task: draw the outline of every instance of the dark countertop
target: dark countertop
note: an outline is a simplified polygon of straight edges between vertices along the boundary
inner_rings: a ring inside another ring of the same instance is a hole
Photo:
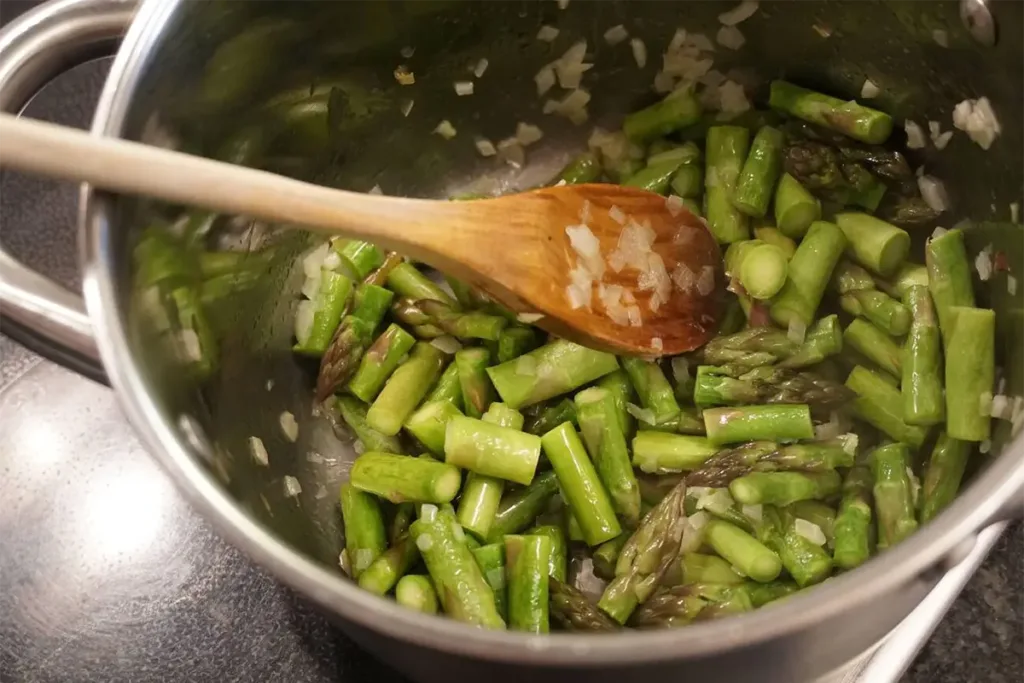
[[[60,370],[0,335],[0,487],[22,468],[38,465],[38,471],[15,491],[4,490],[0,511],[0,670],[3,681],[367,681],[397,683],[402,679],[366,656],[300,597],[278,583],[223,541],[185,504],[134,439],[109,390]],[[962,594],[904,680],[910,683],[1017,683],[1024,677],[1024,529],[1012,526]],[[76,188],[3,173],[0,177],[0,222],[5,246],[20,258],[70,286],[78,286],[74,245]],[[87,123],[107,66],[95,62],[52,84],[29,107],[33,116],[79,125]],[[146,505],[160,508],[141,544],[99,549],[84,536],[60,537],[47,525],[119,525],[135,530],[140,520],[126,519],[115,501],[134,492],[131,476],[146,481]],[[33,431],[51,439],[43,444],[18,441],[27,414],[34,417]],[[86,432],[103,432],[103,448],[77,453]],[[99,491],[96,478],[112,477]],[[95,504],[110,496],[110,506]]]

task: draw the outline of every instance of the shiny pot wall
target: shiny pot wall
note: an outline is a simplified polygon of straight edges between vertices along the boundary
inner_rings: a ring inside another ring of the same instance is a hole
[[[909,612],[987,524],[1018,511],[1024,475],[1024,444],[1001,425],[994,452],[955,504],[915,536],[850,574],[755,613],[672,632],[540,637],[476,631],[455,622],[417,615],[361,591],[341,577],[336,560],[342,541],[336,494],[354,454],[310,408],[310,370],[290,352],[292,321],[302,274],[291,264],[308,244],[306,236],[233,219],[220,226],[224,247],[267,247],[276,255],[258,286],[213,311],[218,365],[200,376],[167,329],[166,313],[138,286],[131,253],[143,228],[176,218],[171,208],[83,190],[82,229],[87,317],[74,296],[56,290],[2,254],[4,314],[70,354],[62,359],[88,365],[97,345],[109,378],[136,429],[189,497],[228,537],[281,578],[335,614],[344,628],[391,664],[420,680],[450,680],[453,675],[555,680],[576,669],[595,681],[709,676],[724,680],[804,680],[834,669],[874,644]],[[93,126],[94,133],[145,140],[359,191],[379,185],[386,193],[445,197],[457,191],[515,189],[542,181],[584,142],[594,123],[615,127],[623,114],[654,99],[650,86],[662,51],[677,26],[714,36],[718,14],[734,5],[702,2],[573,2],[563,11],[553,2],[269,2],[150,0],[140,7],[115,62]],[[949,129],[953,105],[966,97],[989,96],[1004,133],[987,153],[958,133],[946,151],[924,150],[913,161],[946,180],[954,207],[948,222],[970,217],[977,222],[968,233],[974,251],[991,242],[1006,252],[1018,279],[1024,260],[1020,227],[996,223],[1021,196],[1022,4],[996,3],[996,33],[983,4],[975,3],[767,2],[741,28],[748,42],[739,52],[718,49],[715,68],[729,70],[757,96],[768,78],[781,76],[849,98],[857,95],[866,76],[880,87],[879,107],[901,119],[940,120]],[[63,0],[10,27],[0,38],[0,107],[17,110],[46,75],[115,38],[132,6],[115,0]],[[585,77],[593,120],[581,128],[541,113],[532,74],[580,38],[588,39],[597,66]],[[1022,394],[1021,293],[1009,295],[1003,274],[979,290],[979,298],[999,311],[999,342],[1010,394]],[[481,158],[471,143],[478,134],[496,141],[511,134],[518,120],[541,125],[546,134],[521,171]],[[644,39],[651,54],[647,68],[638,71],[628,46],[607,47],[600,36],[619,22]],[[490,64],[471,97],[456,97],[452,87],[484,56]],[[282,437],[277,418],[286,409],[300,419],[300,439],[294,445]],[[261,436],[270,454],[268,467],[253,461],[247,443],[249,435]],[[451,142],[430,133],[441,119],[449,119],[459,131]],[[403,62],[415,73],[416,85],[399,86],[392,72]],[[544,23],[562,31],[553,47],[534,39]],[[287,497],[283,477],[295,476],[303,491]],[[934,30],[948,31],[949,48],[935,44]],[[960,8],[967,8],[974,34],[961,23]]]

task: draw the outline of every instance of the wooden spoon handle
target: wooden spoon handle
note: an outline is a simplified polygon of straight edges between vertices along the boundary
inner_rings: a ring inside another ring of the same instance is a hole
[[[451,211],[445,202],[377,196],[322,187],[265,172],[120,139],[101,137],[58,125],[0,114],[0,165],[62,179],[86,182],[106,190],[148,196],[180,204],[197,206],[224,213],[245,215],[273,222],[293,224],[375,241],[385,247],[417,255],[424,248],[434,251],[430,232]]]

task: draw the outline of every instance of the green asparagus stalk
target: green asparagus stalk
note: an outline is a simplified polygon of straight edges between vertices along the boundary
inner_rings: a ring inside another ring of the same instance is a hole
[[[400,538],[387,550],[380,554],[366,570],[359,576],[358,583],[361,588],[377,595],[384,595],[390,591],[404,574],[408,571],[419,558],[419,552],[413,539],[406,534]]]
[[[556,474],[562,494],[579,524],[587,545],[595,546],[618,535],[621,529],[608,495],[602,486],[596,470],[590,460],[575,430],[570,423],[564,423],[542,436],[541,440],[544,450]]]
[[[627,405],[633,400],[634,390],[627,374],[623,370],[619,369],[600,378],[597,383],[598,386],[610,392],[615,403],[617,415],[624,435],[627,439],[631,437],[634,431],[634,418],[628,413]],[[571,421],[575,421],[567,417]]]
[[[294,350],[307,355],[320,356],[325,352],[348,306],[354,283],[350,278],[322,267],[320,284],[313,305],[312,323],[308,331],[298,337]],[[302,331],[297,329],[297,334]]]
[[[645,473],[664,474],[698,469],[719,450],[716,445],[712,445],[705,437],[681,435],[658,431],[638,431],[632,442],[633,458],[633,465]]]
[[[680,409],[671,386],[659,365],[654,362],[625,356],[622,360],[622,365],[627,374],[638,396],[642,406],[653,413],[655,424],[670,421],[679,415]]]
[[[344,525],[345,549],[350,565],[350,574],[353,579],[357,579],[387,547],[387,541],[383,516],[378,499],[346,483],[340,488],[340,500]]]
[[[783,506],[802,500],[821,500],[829,498],[839,492],[841,485],[841,478],[834,470],[819,472],[797,472],[793,471],[755,472],[733,479],[729,484],[729,490],[736,502],[745,505],[769,504]]]
[[[731,244],[726,252],[725,261],[727,272],[739,280],[747,294],[756,299],[762,300],[772,298],[785,284],[788,265],[788,260],[785,253],[777,247],[760,240],[747,240]]]
[[[687,475],[686,480],[689,485],[718,487],[725,486],[735,478],[754,472],[773,472],[783,470],[797,470],[805,472],[826,472],[839,468],[853,465],[855,444],[851,437],[844,436],[828,440],[794,444],[779,444],[769,441],[755,441],[718,452]]]
[[[640,510],[639,486],[633,472],[626,440],[621,428],[615,405],[615,399],[609,391],[600,387],[592,387],[577,394],[575,398],[580,431],[602,484],[609,495],[614,509],[630,527],[639,522]]]
[[[547,633],[549,629],[548,622],[549,585],[548,578],[551,550],[551,539],[543,535],[508,535],[504,540],[506,559],[506,577],[509,623],[510,629],[535,633]]]
[[[751,145],[750,152],[744,163],[738,179],[733,199],[733,205],[746,215],[759,218],[765,215],[781,170],[782,162],[781,158],[784,139],[782,132],[770,126],[764,126],[757,132]]]
[[[677,145],[666,140],[660,140],[649,145],[646,163],[650,165],[671,161],[678,161],[683,165],[695,164],[701,161],[702,154],[699,146],[692,141],[688,141],[681,145]]]
[[[759,583],[749,582],[744,585],[745,591],[749,597],[752,605],[755,609],[780,599],[797,592],[799,588],[795,583],[788,581],[774,581],[767,583]]]
[[[715,408],[704,410],[704,418],[708,441],[714,445],[763,440],[810,439],[815,435],[808,405],[779,404],[777,405],[758,405]]]
[[[380,267],[385,261],[385,252],[372,244],[361,240],[345,240],[339,239],[332,242],[332,249],[340,258],[347,275],[354,280],[361,281],[373,271]]]
[[[461,410],[463,406],[462,393],[457,365],[454,362],[449,364],[442,374],[425,399],[424,404],[428,404],[437,401],[448,401]]]
[[[841,352],[843,347],[843,334],[837,315],[830,315],[817,320],[812,327],[807,330],[804,341],[794,353],[780,362],[778,367],[787,368],[803,368],[820,363],[829,357]]]
[[[355,293],[352,313],[344,317],[321,359],[316,389],[316,399],[321,402],[346,382],[355,370],[363,354],[373,339],[374,332],[380,324],[394,295],[390,291],[382,287],[364,282]]]
[[[395,503],[407,502],[440,504],[451,501],[458,492],[461,484],[461,475],[456,468],[436,461],[378,452],[366,452],[357,458],[353,464],[349,482],[355,488],[378,496]]]
[[[735,126],[713,126],[708,131],[705,143],[706,160],[705,179],[705,195],[706,217],[709,229],[720,243],[731,243],[749,238],[748,218],[734,206],[731,198],[735,190],[749,146],[749,129]]]
[[[952,307],[948,313],[955,320],[946,347],[945,370],[947,430],[950,437],[965,441],[984,441],[990,437],[990,408],[995,366],[995,314],[992,310],[966,307]]]
[[[454,361],[459,371],[459,378],[466,415],[473,418],[479,418],[484,414],[493,398],[493,392],[490,381],[487,376],[486,369],[490,362],[490,353],[486,348],[464,348],[456,352]]]
[[[658,589],[633,615],[630,622],[637,629],[654,629],[677,628],[691,623],[701,615],[708,603],[699,595],[700,587],[692,585],[686,585]]]
[[[550,541],[551,549],[548,568],[549,575],[561,581],[566,581],[568,566],[568,544],[565,531],[559,524],[546,524],[533,527],[527,534],[547,536]]]
[[[466,531],[481,539],[486,539],[497,512],[504,489],[504,481],[498,478],[483,475],[470,471],[461,495],[457,515],[457,519]],[[520,429],[523,424],[523,417],[519,412],[509,408],[501,403],[493,403],[482,417],[482,421],[512,429]]]
[[[684,529],[687,523],[685,513],[685,485],[679,484],[660,502],[646,514],[638,527],[624,545],[616,563],[616,577],[606,588],[597,605],[620,624],[625,623],[636,607],[648,599],[675,561],[678,554]]]
[[[798,533],[793,516],[779,510],[771,505],[765,505],[762,512],[762,520],[758,530],[759,540],[776,553],[781,561],[783,566],[800,588],[819,583],[829,577],[832,570],[832,559],[823,548]]]
[[[844,332],[844,342],[852,349],[860,353],[884,370],[897,377],[902,376],[902,360],[903,352],[897,344],[884,332],[867,321],[860,319],[854,319]]]
[[[919,285],[928,288],[930,283],[928,268],[921,264],[905,262],[898,269],[889,281],[880,279],[876,280],[876,286],[894,297],[902,298],[910,286]]]
[[[831,279],[831,288],[840,295],[848,294],[858,291],[872,290],[876,288],[876,283],[871,274],[863,267],[844,259],[837,264]]]
[[[549,616],[567,631],[595,632],[618,630],[618,625],[603,612],[594,605],[590,601],[584,594],[572,586],[553,577],[549,576]]]
[[[571,399],[565,398],[549,405],[533,406],[541,409],[535,410],[526,423],[524,428],[526,432],[540,436],[566,421],[577,424],[577,418],[575,404]]]
[[[493,593],[471,551],[463,539],[463,533],[451,511],[424,506],[420,516],[410,527],[410,533],[413,537],[435,586],[443,609],[453,619],[490,629],[503,629],[505,624],[497,610]]]
[[[941,423],[945,417],[944,408],[941,363],[941,347],[939,327],[928,288],[915,284],[905,291],[904,300],[908,309],[912,312],[913,320],[903,352],[902,365],[902,387],[904,422],[915,425],[929,425]]]
[[[657,194],[664,195],[668,193],[670,182],[682,164],[680,160],[669,160],[654,164],[650,163],[626,179],[622,184],[629,187],[636,187]]]
[[[774,202],[774,214],[776,224],[783,235],[793,239],[800,239],[805,235],[811,225],[821,219],[821,206],[820,201],[804,188],[797,179],[787,173],[783,173],[775,193]]]
[[[538,336],[533,328],[522,326],[511,326],[506,328],[500,333],[498,341],[497,362],[503,363],[514,359],[536,348],[538,344]]]
[[[948,344],[953,327],[952,307],[959,306],[975,307],[975,301],[971,278],[971,268],[967,255],[962,231],[954,229],[928,241],[926,248],[926,262],[928,273],[928,283],[938,316],[944,344]]]
[[[444,454],[445,435],[448,421],[453,417],[462,415],[461,411],[454,405],[447,401],[424,402],[406,421],[404,427],[411,434],[434,455],[440,456]]]
[[[427,343],[419,342],[413,348],[407,361],[401,365],[390,377],[367,413],[367,421],[370,426],[387,435],[397,434],[403,424],[415,409],[440,374],[444,363],[444,353]]]
[[[789,326],[795,320],[806,326],[811,325],[829,279],[846,245],[846,238],[836,225],[822,221],[818,221],[812,224],[789,263],[786,283],[775,299],[770,309],[772,318],[781,325]]]
[[[410,298],[399,298],[391,308],[392,314],[401,322],[414,328],[423,336],[437,337],[437,332],[465,339],[481,339],[491,341],[497,341],[508,322],[504,317],[477,312],[459,312],[451,305],[430,299],[414,300]],[[432,330],[428,335],[425,330]]]
[[[600,162],[595,154],[588,152],[576,157],[566,165],[551,184],[555,185],[562,184],[573,185],[594,182],[600,177],[602,171]]]
[[[892,130],[892,118],[887,114],[861,105],[854,101],[845,101],[806,89],[784,81],[778,80],[772,82],[769,103],[771,107],[809,122],[829,129],[868,144],[881,144],[887,139]]]
[[[699,101],[692,92],[681,89],[672,93],[661,101],[646,108],[627,115],[624,120],[622,130],[631,142],[645,143],[696,123],[700,118],[702,111]]]
[[[848,249],[849,255],[865,267],[883,276],[892,275],[907,256],[910,246],[910,238],[907,232],[875,217],[862,213],[842,213],[835,216],[836,223],[843,232],[849,244]]]
[[[398,539],[407,534],[409,525],[415,516],[418,505],[411,503],[402,503],[395,506],[390,520],[388,526],[388,540],[393,546]]]
[[[482,546],[472,550],[473,555],[485,578],[492,591],[498,613],[507,621],[508,615],[505,551],[505,543],[501,541]]]
[[[859,290],[840,296],[840,305],[844,311],[852,315],[862,317],[872,323],[878,328],[891,336],[903,336],[909,332],[912,320],[911,314],[907,307],[883,292],[875,290]]]
[[[558,491],[558,481],[556,475],[552,470],[537,474],[530,486],[513,492],[506,492],[502,499],[488,538],[489,543],[499,542],[505,535],[517,533],[528,528],[547,507],[552,498]]]
[[[769,327],[758,327],[745,330],[723,337],[712,339],[703,349],[704,363],[708,365],[724,366],[743,371],[765,365],[769,365],[781,359],[787,358],[798,351],[799,345],[788,338],[785,332]]]
[[[795,254],[797,243],[777,228],[769,226],[761,226],[754,229],[754,238],[776,247],[782,251],[788,261]]]
[[[617,561],[623,547],[628,540],[630,535],[629,532],[624,532],[615,538],[605,542],[594,549],[592,556],[593,567],[595,575],[601,578],[609,581],[615,578],[615,569]]]
[[[917,528],[912,499],[911,485],[908,473],[910,466],[910,453],[906,445],[897,443],[879,447],[870,454],[870,461],[874,482],[873,492],[875,507],[878,519],[878,548],[883,549],[896,544],[914,532]]]
[[[686,200],[693,201],[703,193],[704,183],[704,172],[702,167],[697,161],[682,164],[672,177],[670,185],[672,193],[683,199],[686,207]]]
[[[392,323],[374,342],[362,357],[359,366],[348,385],[349,391],[364,402],[371,403],[383,387],[387,379],[398,366],[401,360],[412,348],[415,343],[415,338],[398,325]]]
[[[432,582],[429,577],[422,575],[406,575],[399,580],[395,588],[395,598],[397,603],[407,608],[427,614],[436,614],[438,610],[438,599]]]
[[[339,396],[330,405],[335,407],[344,421],[367,450],[380,451],[394,453],[402,453],[403,449],[400,440],[394,436],[385,435],[370,427],[366,421],[367,407],[357,399],[347,396]]]
[[[842,491],[843,495],[834,526],[834,546],[833,557],[835,565],[842,569],[852,569],[864,563],[871,556],[872,526],[872,494],[873,480],[870,470],[864,466],[856,466],[849,470],[843,483]]]
[[[463,416],[454,416],[447,422],[444,449],[447,463],[487,476],[503,479],[527,485],[533,480],[540,454],[541,441],[539,437],[513,429]]]
[[[449,306],[455,306],[457,302],[440,287],[428,278],[410,263],[405,262],[395,266],[387,276],[387,286],[399,296],[413,301],[432,300],[440,302]]]
[[[745,577],[737,572],[730,563],[715,555],[692,552],[682,554],[678,564],[680,572],[677,582],[671,583],[671,577],[666,577],[665,585],[723,584],[721,585],[739,585],[745,582]]]
[[[932,519],[953,500],[959,488],[970,453],[970,443],[949,437],[945,432],[941,432],[932,451],[925,470],[919,506],[919,517],[922,524]]]
[[[694,391],[694,401],[700,408],[761,403],[805,403],[811,405],[814,412],[827,415],[830,411],[839,408],[851,399],[853,394],[842,385],[809,372],[800,372],[777,367],[766,367],[756,368],[738,377],[730,377],[714,366],[699,366],[697,373]]]
[[[899,391],[876,373],[861,366],[856,366],[847,378],[846,386],[859,395],[853,402],[854,413],[858,417],[895,440],[918,448],[922,446],[928,434],[928,427],[906,424],[903,419],[903,400]]]
[[[487,368],[487,372],[503,401],[511,407],[518,409],[573,390],[618,369],[618,361],[613,354],[593,350],[565,340],[556,340],[514,360]]]
[[[707,523],[704,529],[705,542],[720,556],[726,560],[738,571],[756,581],[763,582],[773,581],[782,571],[782,562],[778,555],[744,530],[730,523],[717,519],[713,519]]]

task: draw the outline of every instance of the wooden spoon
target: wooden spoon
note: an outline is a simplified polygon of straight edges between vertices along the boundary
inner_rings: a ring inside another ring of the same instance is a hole
[[[97,187],[281,223],[297,224],[322,232],[360,238],[412,257],[471,284],[527,319],[549,332],[595,348],[640,355],[672,355],[698,348],[715,334],[722,307],[725,283],[719,249],[703,221],[680,207],[669,207],[665,198],[639,189],[607,184],[570,185],[545,188],[497,198],[463,201],[411,199],[356,193],[313,185],[268,173],[123,140],[94,136],[77,130],[2,114],[0,120],[0,166],[88,183]],[[624,216],[640,225],[649,225],[655,236],[652,248],[683,288],[673,285],[667,300],[652,310],[650,290],[639,291],[637,268],[604,269],[603,284],[620,286],[633,293],[642,324],[622,324],[612,321],[594,285],[590,305],[573,308],[567,295],[571,271],[577,264],[577,255],[572,248],[565,228],[585,222],[600,242],[601,254],[607,260],[616,248]]]

